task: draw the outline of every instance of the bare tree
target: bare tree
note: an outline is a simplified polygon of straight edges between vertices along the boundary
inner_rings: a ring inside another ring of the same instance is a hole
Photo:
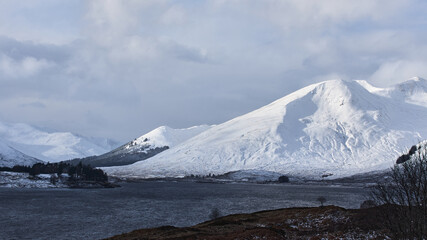
[[[322,196],[321,196],[316,199],[316,200],[320,202],[320,203],[323,208],[323,204],[326,202],[326,198]]]
[[[421,149],[412,154],[409,160],[401,164],[397,164],[391,169],[391,173],[388,179],[377,184],[372,191],[372,197],[378,204],[382,204],[382,212],[384,219],[384,223],[396,239],[427,239],[427,149],[423,150]]]
[[[218,208],[214,208],[212,209],[211,210],[211,214],[210,212],[209,218],[212,220],[219,218],[221,214],[220,213],[219,209]]]

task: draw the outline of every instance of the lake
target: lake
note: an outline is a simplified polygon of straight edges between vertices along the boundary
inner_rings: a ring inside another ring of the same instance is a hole
[[[99,239],[141,228],[155,227],[164,225],[183,226],[188,226],[209,220],[209,215],[212,209],[217,207],[222,215],[237,213],[246,213],[263,210],[292,207],[318,206],[316,199],[320,196],[324,196],[327,200],[325,205],[335,205],[347,208],[358,208],[366,198],[367,189],[359,187],[278,184],[221,184],[186,182],[143,182],[139,183],[122,183],[122,188],[106,189],[22,189],[0,188],[0,239]]]

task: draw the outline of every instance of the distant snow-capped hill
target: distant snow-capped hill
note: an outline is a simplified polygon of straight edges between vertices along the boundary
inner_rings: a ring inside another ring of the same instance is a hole
[[[24,154],[21,152],[9,146],[5,143],[1,141],[0,142],[0,167],[12,167],[16,165],[32,166],[34,164],[42,161]]]
[[[193,137],[210,128],[212,126],[202,125],[184,129],[174,129],[166,126],[162,126],[151,131],[120,147],[102,155],[84,158],[74,159],[69,162],[76,164],[81,161],[85,164],[89,164],[96,167],[107,166],[117,166],[130,164],[147,159],[179,144]]]
[[[367,90],[382,96],[392,98],[396,100],[403,100],[410,103],[422,106],[427,106],[427,80],[419,77],[414,77],[404,82],[400,83],[388,88],[377,88],[373,87],[365,81],[358,81],[361,85],[367,88]]]
[[[413,81],[420,85],[416,87],[418,96],[425,94],[425,80],[414,80],[386,89],[376,88],[364,81],[352,81],[332,80],[310,85],[284,97],[264,107],[211,128],[175,147],[146,160],[128,166],[104,168],[110,175],[141,178],[164,177],[181,177],[192,174],[196,175],[221,174],[233,171],[248,170],[259,170],[277,172],[288,175],[315,178],[327,175],[331,178],[348,176],[354,174],[386,169],[392,166],[404,148],[412,145],[420,139],[427,139],[427,105],[417,105],[412,102],[415,95],[402,97],[392,93],[403,86],[408,86]]]
[[[111,150],[118,146],[118,144],[111,140],[100,138],[88,138],[67,132],[47,132],[36,128],[26,124],[18,123],[0,123],[0,139],[15,149],[25,154],[39,159],[44,161],[55,162],[76,158],[102,154]]]

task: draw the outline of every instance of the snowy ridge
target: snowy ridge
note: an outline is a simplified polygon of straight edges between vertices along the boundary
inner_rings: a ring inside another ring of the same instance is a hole
[[[76,164],[81,161],[85,164],[89,164],[96,167],[111,166],[120,166],[134,163],[138,161],[147,159],[156,155],[172,147],[176,146],[185,141],[210,128],[212,126],[202,125],[184,129],[175,129],[165,126],[161,126],[122,146],[99,156],[80,159],[74,159],[70,161],[72,164]]]
[[[264,107],[211,128],[177,146],[146,160],[128,166],[104,168],[110,175],[140,178],[165,177],[181,177],[192,174],[197,175],[218,174],[242,170],[262,170],[303,177],[318,178],[325,174],[332,174],[331,178],[341,177],[361,173],[386,169],[392,166],[403,149],[427,137],[427,105],[415,105],[413,99],[424,102],[416,97],[426,93],[427,85],[425,80],[417,78],[386,89],[375,88],[365,81],[352,81],[332,80],[311,85],[284,97]]]
[[[414,77],[406,81],[395,85],[389,88],[378,88],[374,87],[365,81],[363,80],[356,81],[372,93],[374,93],[386,97],[406,101],[406,102],[422,106],[427,106],[427,80],[418,77]]]
[[[88,138],[67,132],[53,132],[51,133],[43,131],[26,124],[18,123],[13,124],[3,123],[0,122],[0,138],[10,146],[19,151],[44,161],[55,162],[80,157],[84,157],[101,154],[109,151],[118,145],[113,141],[99,138]]]
[[[37,159],[24,154],[9,146],[5,143],[1,141],[0,142],[0,167],[12,167],[16,165],[20,165],[31,166],[36,163],[41,161]]]
[[[212,126],[205,125],[201,125],[183,129],[174,129],[167,126],[162,126],[157,128],[146,134],[145,134],[138,138],[125,145],[125,149],[132,151],[136,151],[140,150],[144,151],[148,148],[164,147],[166,146],[171,148],[193,137],[210,128]]]

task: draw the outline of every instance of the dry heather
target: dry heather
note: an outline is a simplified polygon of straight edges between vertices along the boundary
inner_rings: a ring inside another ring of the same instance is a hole
[[[238,214],[226,216],[190,227],[178,228],[170,226],[148,229],[143,229],[112,237],[111,240],[162,239],[389,239],[387,232],[382,226],[378,207],[366,209],[346,209],[334,206],[325,206],[327,207],[307,208],[292,208],[258,212],[250,214]]]

